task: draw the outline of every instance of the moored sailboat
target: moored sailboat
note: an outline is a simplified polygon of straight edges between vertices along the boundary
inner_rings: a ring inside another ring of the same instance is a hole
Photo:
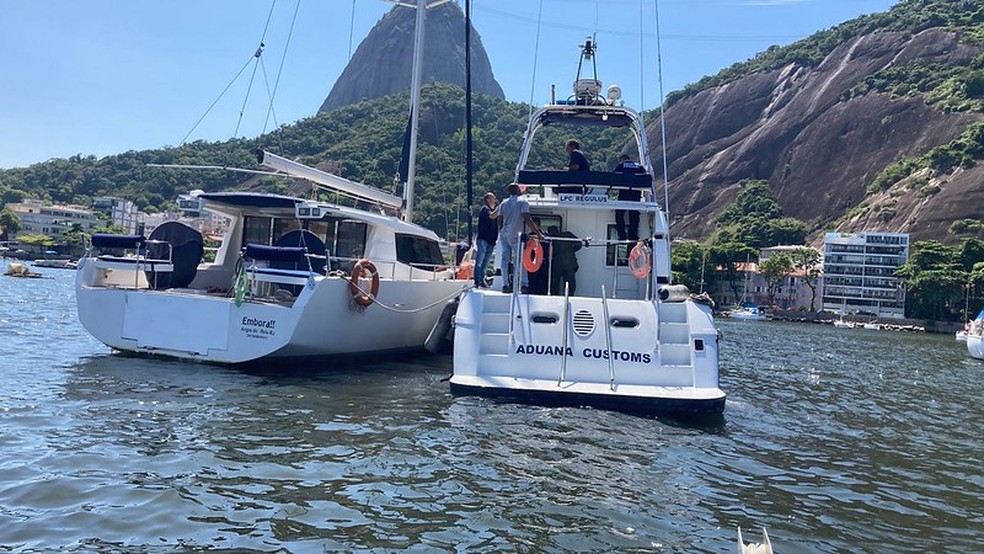
[[[392,216],[333,204],[270,194],[228,192],[199,194],[203,210],[227,217],[230,222],[213,262],[203,262],[201,233],[177,222],[160,226],[149,236],[95,235],[90,252],[79,262],[76,289],[80,321],[93,336],[114,349],[223,363],[238,363],[266,358],[315,357],[377,353],[420,348],[448,300],[456,296],[468,282],[454,280],[454,270],[447,268],[435,233]],[[352,183],[345,189],[348,194],[375,198],[380,206],[399,207],[399,198]],[[301,167],[265,152],[263,163],[298,173]]]
[[[261,151],[257,161],[276,175],[307,180],[330,192],[359,201],[366,209],[273,194],[236,192],[198,193],[201,210],[226,218],[229,223],[213,261],[203,261],[203,239],[200,232],[176,222],[165,223],[147,237],[140,235],[95,235],[88,254],[79,261],[76,290],[79,318],[85,328],[100,341],[117,350],[221,363],[234,363],[287,358],[317,358],[384,353],[420,349],[449,301],[457,297],[470,281],[455,279],[455,270],[446,264],[436,233],[412,223],[414,139],[409,152],[411,170],[403,198]],[[411,106],[418,104],[424,2],[419,5]],[[419,109],[410,110],[414,130]]]

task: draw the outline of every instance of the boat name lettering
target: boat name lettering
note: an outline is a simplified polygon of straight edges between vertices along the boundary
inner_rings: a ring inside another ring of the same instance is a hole
[[[516,354],[552,355],[556,356],[563,355],[564,351],[562,347],[558,346],[544,345],[523,345],[521,344],[517,346]],[[566,355],[570,357],[574,357],[573,349],[567,346]]]
[[[607,203],[609,200],[607,195],[579,194],[558,194],[558,201],[562,203]]]
[[[651,355],[647,353],[634,352],[611,350],[611,358],[618,361],[649,364],[651,361]],[[581,354],[586,358],[605,359],[609,359],[609,351],[605,349],[599,349],[585,348]]]
[[[516,354],[527,354],[553,356],[560,356],[564,355],[564,351],[563,347],[554,345],[525,345],[521,344],[516,347]],[[611,358],[616,361],[636,363],[650,364],[652,360],[651,354],[647,352],[635,352],[611,350]],[[609,359],[609,351],[606,349],[584,348],[580,353],[583,358],[592,359]],[[566,347],[566,356],[570,357],[574,357],[574,350],[570,347]]]
[[[275,329],[276,319],[266,320],[260,319],[243,316],[242,321],[242,325],[247,326],[252,326],[267,329]]]

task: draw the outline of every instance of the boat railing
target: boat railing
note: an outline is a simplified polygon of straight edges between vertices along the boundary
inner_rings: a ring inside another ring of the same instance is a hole
[[[591,237],[577,238],[548,235],[535,239],[549,244],[556,243],[577,243],[586,248],[616,246],[613,275],[613,293],[612,298],[616,297],[614,292],[618,289],[619,267],[627,267],[627,263],[620,263],[620,253],[618,249],[621,245],[627,248],[626,255],[628,255],[628,247],[641,243],[652,242],[646,239],[625,240],[613,239],[595,239]],[[546,258],[543,262],[547,265],[548,277],[547,281],[548,285],[547,294],[553,295],[552,285],[553,281],[552,277],[554,248],[547,248]],[[645,299],[652,300],[650,283],[647,282]],[[530,237],[521,237],[521,242],[526,242]],[[517,257],[521,258],[518,252]],[[514,292],[517,287],[513,287]]]
[[[318,273],[313,268],[312,257],[304,246],[297,247],[271,246],[253,243],[248,243],[242,250],[242,259],[250,263],[246,269],[255,288],[265,283],[297,286],[309,284]],[[296,269],[291,269],[287,267],[277,267],[273,264],[293,265]],[[259,290],[254,290],[253,294],[259,294]]]
[[[392,280],[403,279],[397,275],[397,270],[406,268],[406,279],[413,279],[415,271],[421,271],[429,275],[429,280],[440,280],[446,272],[450,271],[452,275],[456,275],[461,266],[456,265],[423,263],[415,262],[409,263],[391,259],[375,259],[360,257],[328,256],[329,263],[334,271],[340,271],[347,274],[351,273],[351,269],[354,264],[363,259],[370,259],[378,269],[389,266],[388,276]],[[384,277],[382,271],[380,276]]]
[[[134,272],[134,288],[140,288],[140,279],[141,273],[149,273],[156,279],[157,274],[173,272],[173,246],[167,241],[148,239],[142,235],[122,235],[97,233],[92,236],[87,254],[96,269],[122,271]],[[163,257],[150,255],[152,250],[162,251],[167,254]],[[107,250],[114,253],[108,254],[102,252]]]

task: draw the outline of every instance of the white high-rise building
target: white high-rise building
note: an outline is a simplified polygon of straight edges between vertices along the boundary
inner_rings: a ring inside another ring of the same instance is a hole
[[[135,205],[132,201],[111,197],[98,197],[93,199],[92,205],[94,209],[110,216],[112,224],[120,226],[128,233],[132,234],[136,232],[138,220],[137,217],[138,211]]]
[[[903,280],[895,275],[896,270],[908,260],[909,246],[909,234],[869,232],[850,234],[833,232],[825,234],[823,252],[823,309],[840,313],[856,313],[872,315],[881,318],[903,319],[906,293]]]

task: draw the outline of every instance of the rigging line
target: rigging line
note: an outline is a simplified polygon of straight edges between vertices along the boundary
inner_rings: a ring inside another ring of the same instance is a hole
[[[243,102],[239,115],[233,137],[235,139],[238,135],[247,104],[260,62],[264,45],[261,41],[261,43],[254,55],[255,60],[253,69]]]
[[[279,126],[277,120],[274,107],[274,97],[276,92],[275,88],[271,93],[270,85],[267,72],[266,71],[265,64],[261,57],[260,62],[260,66],[264,83],[269,100],[269,104],[267,114],[267,119],[265,120],[261,135],[266,132],[267,121],[268,121],[272,115],[275,125]]]
[[[668,150],[666,143],[665,114],[665,98],[663,86],[662,59],[660,36],[660,28],[658,0],[653,0],[655,17],[655,26],[657,50],[657,64],[658,78],[660,130],[661,136],[662,157],[664,188],[664,201],[663,210],[669,223],[668,186],[669,183],[667,154]],[[666,240],[669,241],[668,231]]]
[[[536,78],[538,55],[539,48],[542,17],[543,0],[539,0],[539,4],[537,20],[537,28],[535,41],[533,67],[531,82],[531,87],[528,119],[532,117],[534,106],[534,97]]]
[[[645,104],[646,100],[645,93],[645,76],[644,21],[644,2],[639,1],[639,19],[640,37],[639,44],[640,66],[640,94],[641,98],[640,105],[640,115],[643,119],[643,132],[645,132]]]
[[[594,35],[597,35],[599,26],[599,6],[600,0],[595,0],[595,22],[593,32]]]
[[[270,102],[267,115],[267,119],[264,121],[263,132],[266,131],[268,121],[272,114],[275,126],[280,127],[274,111],[274,101],[279,87],[279,83],[283,72],[287,55],[290,45],[300,5],[301,0],[297,0],[294,12],[278,70],[276,79],[274,85],[273,92],[270,96]],[[281,151],[283,152],[282,136],[277,136],[280,143]]]
[[[266,21],[264,27],[261,37],[261,43],[264,42],[266,34],[270,24],[276,3],[276,0],[273,0],[271,3],[270,10]]]
[[[354,20],[355,14],[356,0],[352,0],[352,6],[350,20],[350,32],[348,50],[348,59],[351,60],[352,54],[352,49],[354,33]]]
[[[255,61],[253,71],[246,92],[237,122],[233,138],[237,137],[244,115],[245,110],[250,94],[252,87],[265,45],[265,39],[274,11],[276,4],[276,0],[272,0],[271,4],[261,37],[260,43],[254,54]]]
[[[691,34],[671,34],[663,34],[663,39],[678,41],[725,42],[794,41],[802,39],[806,35],[775,35],[771,34],[751,35],[731,35],[717,34],[713,35]],[[501,18],[530,23],[537,22],[532,18],[511,12],[480,5],[478,11],[492,14]],[[583,32],[592,30],[584,25],[568,24],[547,21],[544,25],[551,28],[578,31]],[[627,34],[625,29],[605,28],[597,30],[597,34],[623,36]],[[648,36],[652,36],[652,33],[644,33]]]
[[[202,115],[195,124],[188,132],[182,140],[180,144],[183,145],[189,137],[201,123],[204,119],[222,98],[225,94],[238,79],[248,66],[252,57],[251,55],[249,60],[247,61],[223,90]]]

